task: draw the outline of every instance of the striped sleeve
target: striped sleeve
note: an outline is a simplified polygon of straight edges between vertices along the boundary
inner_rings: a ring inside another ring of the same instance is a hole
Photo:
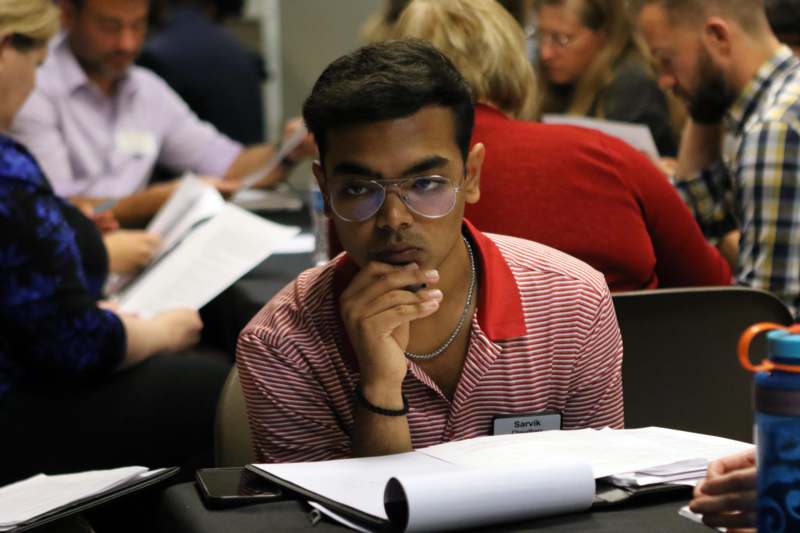
[[[621,372],[623,356],[622,340],[608,288],[604,286],[595,303],[595,310],[589,327],[585,329],[585,336],[582,340],[571,378],[571,393],[566,404],[563,425],[565,429],[574,428],[624,428],[624,413]]]
[[[292,336],[287,325],[287,331],[271,331],[260,328],[243,332],[239,339],[237,351],[237,362],[257,459],[266,463],[327,460],[350,457],[350,438],[343,429],[323,384],[304,360],[297,336]]]

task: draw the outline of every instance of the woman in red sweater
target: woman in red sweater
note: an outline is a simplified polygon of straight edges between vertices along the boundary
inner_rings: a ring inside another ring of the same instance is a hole
[[[513,18],[494,0],[413,0],[400,17],[395,31],[398,38],[421,38],[431,42],[452,60],[472,86],[477,102],[472,143],[482,142],[487,150],[482,172],[480,202],[467,207],[466,217],[481,230],[520,237],[543,243],[579,258],[604,273],[612,292],[670,286],[727,285],[731,280],[730,266],[716,248],[707,242],[685,204],[663,174],[647,158],[626,143],[593,130],[569,126],[548,125],[521,120],[531,117],[534,83],[532,69],[526,58],[524,33]]]

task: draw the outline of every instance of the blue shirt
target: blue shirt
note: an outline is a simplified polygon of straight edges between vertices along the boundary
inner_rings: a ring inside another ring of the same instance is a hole
[[[0,398],[16,385],[24,383],[45,383],[67,386],[90,381],[111,372],[123,359],[126,347],[125,331],[120,319],[113,313],[96,307],[108,269],[108,260],[103,242],[93,223],[68,203],[57,197],[37,164],[27,150],[7,137],[0,135]]]

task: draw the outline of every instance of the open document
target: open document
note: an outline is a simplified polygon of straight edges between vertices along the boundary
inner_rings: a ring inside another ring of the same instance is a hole
[[[199,309],[270,255],[278,245],[298,234],[300,228],[283,226],[266,220],[228,203],[212,218],[195,226],[192,231],[126,288],[119,298],[122,311],[148,317],[170,309],[181,308]]]
[[[570,125],[599,130],[608,135],[619,138],[647,155],[653,160],[658,160],[660,156],[650,129],[645,125],[641,124],[607,120],[581,116],[549,114],[544,114],[541,121],[545,123]]]
[[[448,443],[399,455],[308,463],[250,465],[249,469],[307,497],[331,511],[369,529],[391,528],[406,531],[433,531],[521,520],[588,509],[592,503],[596,479],[622,475],[630,476],[675,475],[688,467],[698,478],[697,465],[753,447],[746,443],[715,437],[659,428],[628,430],[595,430],[555,431],[486,437]]]
[[[280,225],[266,220],[224,200],[215,188],[197,177],[188,174],[147,227],[147,231],[160,236],[161,243],[150,263],[138,276],[121,279],[112,284],[110,291],[124,312],[135,313],[147,317],[166,310],[183,307],[199,309],[299,233],[299,228]]]

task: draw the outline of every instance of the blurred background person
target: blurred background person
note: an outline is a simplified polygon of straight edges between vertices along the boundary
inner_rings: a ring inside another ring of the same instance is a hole
[[[263,60],[257,52],[245,48],[233,34],[222,25],[227,17],[241,17],[244,0],[167,0],[158,26],[151,32],[137,61],[141,65],[153,71],[165,80],[199,118],[212,124],[223,134],[245,145],[258,143],[264,140],[262,85],[267,76]]]
[[[410,0],[386,0],[383,8],[379,11],[370,16],[362,26],[360,31],[362,40],[367,43],[375,43],[385,41],[391,38],[393,28],[402,11],[408,4]]]
[[[790,46],[796,55],[800,55],[800,0],[764,0],[766,14],[770,25],[772,29],[779,41]]]
[[[41,472],[50,474],[129,465],[161,466],[182,465],[192,468],[212,464],[213,424],[217,400],[229,367],[217,361],[196,356],[156,355],[181,352],[196,343],[203,325],[195,311],[173,310],[146,319],[116,311],[112,305],[99,302],[109,260],[95,224],[70,203],[56,196],[46,176],[28,151],[5,133],[35,84],[36,68],[47,55],[47,41],[57,30],[58,15],[50,0],[0,0],[0,155],[0,430],[3,452],[0,462],[0,485]]]
[[[144,225],[176,188],[178,180],[154,184],[149,183],[155,165],[160,164],[177,174],[189,171],[206,176],[222,192],[233,192],[244,177],[259,170],[275,153],[275,147],[267,143],[245,146],[222,134],[207,122],[201,121],[163,80],[146,69],[133,65],[144,43],[151,6],[150,0],[60,0],[63,33],[54,40],[48,59],[39,70],[36,88],[14,120],[12,136],[30,150],[51,180],[57,194],[96,205],[118,199],[112,210],[120,224],[127,227]],[[280,165],[260,183],[265,186],[285,178],[291,165]],[[293,162],[307,156],[313,151],[308,142],[290,154]],[[217,74],[205,69],[209,78]]]
[[[487,148],[480,183],[481,201],[467,207],[465,216],[481,230],[524,238],[554,247],[586,262],[603,273],[611,289],[617,291],[673,286],[730,284],[731,267],[716,249],[705,241],[697,224],[675,190],[647,157],[623,142],[591,129],[537,123],[521,120],[531,115],[535,95],[534,75],[525,53],[525,36],[516,21],[494,0],[413,0],[402,14],[395,28],[395,37],[427,39],[450,59],[469,82],[477,101],[472,143],[482,142]]]
[[[675,156],[677,152],[677,140],[667,98],[658,85],[650,66],[648,51],[633,26],[627,0],[535,0],[536,27],[533,35],[538,52],[538,75],[540,98],[537,117],[547,114],[561,114],[578,115],[648,125],[661,156]]]

